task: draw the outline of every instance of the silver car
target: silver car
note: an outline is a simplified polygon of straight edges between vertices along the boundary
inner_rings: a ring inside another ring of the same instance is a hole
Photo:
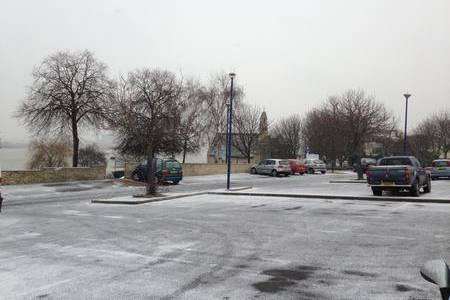
[[[437,159],[439,160],[435,160],[432,162],[431,175],[431,179],[436,179],[444,177],[450,178],[450,159]]]
[[[253,174],[264,174],[274,176],[283,175],[287,176],[291,175],[291,169],[288,160],[276,159],[265,159],[267,160],[262,160],[259,164],[252,166],[251,170],[249,171]]]
[[[317,172],[324,174],[326,173],[326,164],[322,161],[318,159],[306,159],[304,162],[306,166],[307,170],[307,171],[309,174],[313,174]]]

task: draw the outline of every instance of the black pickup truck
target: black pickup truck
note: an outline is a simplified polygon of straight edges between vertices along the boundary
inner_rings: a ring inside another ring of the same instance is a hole
[[[366,174],[368,182],[375,196],[381,196],[383,191],[383,190],[398,191],[407,190],[413,196],[419,196],[421,187],[425,193],[429,193],[431,190],[431,174],[426,169],[422,167],[419,161],[414,156],[393,156],[391,157],[385,157],[379,160],[378,161],[376,166],[370,166],[367,171]]]

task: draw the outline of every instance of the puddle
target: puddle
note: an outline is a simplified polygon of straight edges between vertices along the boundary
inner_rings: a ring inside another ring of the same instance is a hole
[[[287,211],[294,210],[298,210],[302,208],[302,206],[296,206],[294,207],[289,208],[283,209]]]
[[[414,287],[404,284],[396,284],[395,287],[396,290],[400,292],[418,291],[424,291],[421,289],[417,289],[419,288]]]
[[[266,205],[267,204],[262,204],[260,205],[256,205],[250,206],[253,208],[265,207]]]
[[[354,270],[344,270],[342,273],[349,275],[364,277],[369,277],[373,278],[378,276],[377,274],[373,273],[366,272]]]
[[[291,269],[271,269],[265,270],[261,273],[265,275],[272,276],[267,280],[263,281],[252,284],[254,288],[261,292],[268,293],[275,293],[281,291],[290,286],[297,284],[297,282],[309,279],[315,272],[321,268],[310,266],[304,266],[300,265],[295,267]]]

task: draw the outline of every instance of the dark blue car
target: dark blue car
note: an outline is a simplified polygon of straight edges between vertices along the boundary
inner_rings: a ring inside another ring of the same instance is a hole
[[[159,182],[172,182],[173,184],[177,184],[181,181],[183,177],[182,166],[177,160],[173,159],[165,159],[157,158],[157,164],[156,171],[155,175]],[[143,181],[143,182],[147,181],[148,169],[148,163],[144,163],[137,166],[131,175],[134,180],[139,181]]]

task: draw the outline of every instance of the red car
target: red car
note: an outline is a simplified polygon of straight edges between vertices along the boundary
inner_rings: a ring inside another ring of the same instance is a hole
[[[301,175],[307,173],[307,166],[298,160],[294,159],[289,159],[289,164],[291,168],[292,174],[294,175],[297,173]]]

